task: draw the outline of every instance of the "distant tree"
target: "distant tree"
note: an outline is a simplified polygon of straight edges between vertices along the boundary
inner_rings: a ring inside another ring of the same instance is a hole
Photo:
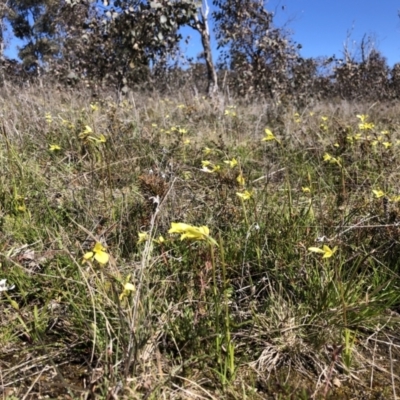
[[[55,26],[52,22],[52,13],[54,6],[50,0],[39,0],[34,2],[30,0],[9,0],[8,5],[7,16],[16,37],[27,42],[27,43],[20,48],[18,55],[22,60],[26,69],[37,68],[40,63],[45,63],[51,57],[59,52],[59,45],[57,40],[52,40],[58,33]]]
[[[12,28],[14,35],[25,42],[19,50],[18,55],[22,62],[25,69],[38,72],[49,67],[54,61],[62,59],[64,55],[64,47],[66,42],[71,40],[74,29],[78,26],[82,24],[87,15],[88,3],[75,4],[72,0],[8,0],[4,9],[4,15],[10,24]]]
[[[239,94],[250,94],[254,93],[268,95],[274,97],[286,91],[291,67],[298,57],[296,46],[292,42],[284,30],[273,25],[274,14],[265,9],[263,0],[213,0],[218,9],[214,13],[216,34],[218,42],[218,47],[222,49],[221,67],[231,71],[231,82]]]
[[[396,63],[393,67],[391,71],[391,75],[390,82],[392,92],[394,97],[398,99],[399,97],[400,99],[400,63]]]
[[[181,26],[188,24],[197,12],[195,3],[191,0],[156,0],[152,1],[142,0],[103,0],[103,6],[98,5],[94,11],[88,19],[79,41],[75,42],[71,50],[80,69],[84,71],[86,77],[114,82],[123,91],[127,90],[129,84],[145,82],[157,71],[161,71],[169,65],[170,57],[176,52],[181,36],[178,31]]]
[[[15,36],[25,42],[17,52],[25,70],[37,75],[46,72],[64,78],[71,82],[81,78],[92,81],[113,83],[124,92],[130,84],[145,82],[161,74],[172,65],[171,58],[176,54],[181,37],[179,30],[183,25],[189,25],[200,33],[202,40],[209,84],[208,93],[214,93],[218,90],[217,76],[212,58],[208,21],[208,8],[206,0],[202,5],[193,0],[105,0],[101,1],[79,0],[9,0],[0,4],[0,21],[7,20],[11,26]],[[0,52],[3,46],[2,29],[0,29]]]
[[[344,59],[338,61],[332,77],[334,80],[334,87],[336,94],[345,99],[383,100],[391,97],[390,68],[388,67],[386,58],[376,49],[374,41],[369,36],[364,36],[358,47],[354,47],[353,51],[349,51],[348,47],[345,43],[344,54]]]
[[[4,38],[5,28],[5,23],[6,7],[7,9],[6,3],[2,3],[1,5],[0,3],[0,83],[3,83],[4,79],[4,64],[5,60],[4,56],[5,42]]]

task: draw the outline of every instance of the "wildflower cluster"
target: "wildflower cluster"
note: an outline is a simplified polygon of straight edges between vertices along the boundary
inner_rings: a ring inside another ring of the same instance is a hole
[[[326,132],[328,129],[327,120],[328,122],[328,117],[322,116],[321,117],[321,121],[322,121],[320,125],[320,130],[324,132]]]
[[[326,163],[327,162],[334,164],[338,164],[336,165],[341,166],[341,161],[340,157],[334,158],[336,157],[331,156],[329,153],[325,153],[323,157],[323,159]]]
[[[235,109],[237,107],[233,106],[228,106],[224,113],[225,116],[236,117],[237,115]]]
[[[368,122],[368,115],[361,114],[363,115],[357,115],[357,117],[360,121],[359,125],[358,123],[358,128],[363,131],[368,131],[374,129],[375,126],[374,123]]]
[[[213,162],[209,160],[203,160],[202,163],[201,161],[202,165],[201,171],[208,173],[212,173],[217,172],[221,170],[221,165]],[[228,159],[223,161],[223,164],[228,165],[230,169],[234,169],[238,164],[238,163],[237,159],[233,157],[232,159]],[[207,147],[206,146],[203,150],[203,154],[205,155],[209,155],[216,154],[214,150]]]

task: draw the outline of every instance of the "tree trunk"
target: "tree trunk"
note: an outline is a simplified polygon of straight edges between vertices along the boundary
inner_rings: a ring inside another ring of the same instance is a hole
[[[207,2],[207,0],[203,0],[203,6],[201,10],[201,21],[197,18],[194,26],[191,26],[200,33],[204,56],[206,64],[208,84],[208,88],[207,91],[209,96],[211,97],[215,96],[218,92],[218,79],[216,70],[213,61],[211,47],[210,36],[209,32],[208,19],[209,8]]]
[[[2,85],[4,82],[5,77],[4,74],[4,63],[5,65],[4,50],[5,46],[4,39],[4,32],[5,28],[4,25],[4,21],[6,10],[7,4],[2,4],[4,5],[0,5],[0,84]]]

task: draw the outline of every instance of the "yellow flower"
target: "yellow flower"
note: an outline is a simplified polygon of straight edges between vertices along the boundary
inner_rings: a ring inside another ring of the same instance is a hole
[[[223,162],[227,164],[231,167],[229,168],[234,168],[238,163],[236,159],[234,158],[231,160],[226,160]]]
[[[183,223],[176,223],[172,222],[170,230],[169,229],[168,233],[176,233],[181,234],[181,240],[184,240],[186,238],[192,240],[206,240],[213,244],[217,244],[215,240],[209,236],[209,228],[206,226],[197,227]]]
[[[185,145],[189,145],[191,143],[189,139],[187,139],[182,143]]]
[[[381,191],[383,190],[377,189],[376,190],[372,190],[372,191],[376,198],[380,198],[385,196],[386,195],[385,192]]]
[[[226,116],[230,116],[235,117],[237,115],[235,111],[227,109],[226,111],[225,109],[224,115]]]
[[[155,127],[156,129],[157,125],[156,123],[152,123],[151,125],[154,129]]]
[[[204,172],[211,173],[219,171],[222,168],[218,165],[212,165],[212,163],[211,162],[207,160],[203,160],[202,163],[202,169],[200,169]],[[208,168],[211,167],[212,169]]]
[[[87,125],[86,124],[85,129],[82,133],[86,134],[90,134],[94,132],[93,131],[91,127]]]
[[[357,115],[357,118],[359,118],[361,122],[358,125],[359,129],[362,130],[369,130],[373,129],[375,125],[372,123],[367,122],[368,116],[363,114],[361,115]]]
[[[136,290],[136,286],[129,282],[131,275],[128,275],[123,285],[123,290],[120,295],[119,298],[121,300],[125,299],[124,298],[129,296],[131,292],[135,292]]]
[[[249,200],[253,195],[253,191],[249,191],[247,190],[242,193],[238,192],[236,192],[236,194],[237,196],[244,200]]]
[[[356,115],[357,118],[361,120],[361,122],[365,122],[368,117],[368,115],[360,114],[362,115]]]
[[[371,130],[376,126],[372,123],[361,123],[358,125],[360,130]]]
[[[326,161],[326,162],[331,160],[332,158],[332,156],[330,154],[326,153],[325,153],[323,157],[323,160]]]
[[[382,145],[387,149],[392,146],[392,143],[388,142],[383,142]]]
[[[321,115],[321,120],[325,122],[326,121],[328,120],[328,117],[322,116]]]
[[[57,151],[61,150],[61,147],[60,146],[56,144],[51,144],[53,145],[49,145],[49,150],[52,151]]]
[[[97,144],[105,143],[107,141],[106,137],[102,134],[100,134],[98,138],[93,136],[87,136],[87,140],[89,140]]]
[[[79,138],[84,139],[86,139],[89,135],[93,133],[93,131],[91,127],[87,125],[86,124],[84,131],[79,134]]]
[[[202,150],[205,155],[208,155],[212,153],[213,151],[213,150],[207,147],[206,147]]]
[[[180,104],[176,107],[179,109],[182,109],[186,107],[184,104]]]
[[[45,115],[45,119],[48,124],[51,124],[52,122],[52,117],[51,113],[47,112]]]
[[[261,140],[264,141],[269,141],[276,140],[276,138],[274,134],[267,128],[265,128],[265,132],[266,136]]]
[[[324,245],[322,249],[321,249],[317,247],[311,247],[307,249],[311,252],[313,252],[323,254],[323,257],[321,258],[329,258],[333,256],[333,255],[337,250],[337,246],[336,246],[332,249],[325,245]]]
[[[329,153],[325,153],[323,157],[323,159],[325,162],[336,163],[340,166],[341,166],[341,160],[340,158],[336,158],[332,157]]]
[[[138,242],[137,242],[138,244],[141,243],[145,242],[149,237],[148,233],[146,232],[139,232],[138,235]]]
[[[237,178],[238,179],[236,179],[238,183],[240,186],[244,186],[245,184],[245,180],[242,174],[243,173],[240,173]]]
[[[354,141],[357,141],[361,139],[362,135],[359,133],[352,136],[347,136],[347,140],[351,143],[353,144]]]
[[[187,129],[183,128],[178,128],[178,132],[182,134],[186,134],[187,133]]]
[[[311,193],[311,189],[308,187],[302,187],[302,191],[305,193]]]
[[[105,264],[107,263],[109,259],[109,255],[105,252],[105,249],[101,243],[97,242],[94,247],[92,251],[86,253],[83,257],[84,261],[91,260],[91,262],[94,258],[97,262],[101,264]]]
[[[98,105],[96,103],[92,103],[91,102],[90,107],[93,112],[97,110],[98,110]]]
[[[96,140],[98,144],[99,143],[105,143],[106,141],[106,137],[102,134],[100,134],[99,138]]]
[[[154,243],[155,242],[159,244],[161,244],[165,242],[165,240],[163,236],[161,235],[157,238],[159,239],[154,239]]]

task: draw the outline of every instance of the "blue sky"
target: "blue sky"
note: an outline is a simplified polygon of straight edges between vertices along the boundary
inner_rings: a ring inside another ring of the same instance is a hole
[[[267,10],[275,12],[275,23],[278,27],[284,25],[293,33],[292,38],[303,46],[301,53],[304,57],[330,56],[335,55],[340,59],[343,55],[343,46],[350,34],[348,45],[349,50],[354,51],[358,49],[364,34],[371,36],[374,40],[376,46],[387,59],[390,66],[400,61],[400,19],[398,15],[400,0],[307,0],[269,0],[266,4]],[[196,39],[188,47],[188,53],[194,55],[201,51],[197,34],[185,29],[185,33],[191,34]]]
[[[335,54],[339,59],[342,55],[344,43],[350,33],[348,48],[355,51],[358,47],[364,34],[370,35],[374,39],[376,46],[387,59],[390,66],[400,61],[400,19],[398,15],[400,0],[290,0],[268,0],[266,4],[267,9],[276,12],[275,23],[278,27],[287,24],[288,29],[293,32],[293,39],[303,46],[301,53],[304,57],[331,56]],[[192,35],[192,42],[184,48],[190,56],[196,56],[201,50],[200,41],[197,33],[192,31],[188,28],[183,31],[184,35]],[[10,48],[6,50],[6,55],[12,58],[16,56],[16,46],[22,44],[12,39]]]
[[[400,19],[397,14],[400,9],[400,1],[396,0],[279,0],[270,0],[266,8],[273,9],[277,8],[277,19],[278,25],[292,19],[288,27],[294,32],[293,38],[303,45],[302,56],[334,55],[341,56],[348,32],[350,32],[352,41],[359,45],[364,34],[371,35],[375,40],[376,46],[388,60],[389,66],[400,61]],[[281,6],[286,6],[283,12]]]

